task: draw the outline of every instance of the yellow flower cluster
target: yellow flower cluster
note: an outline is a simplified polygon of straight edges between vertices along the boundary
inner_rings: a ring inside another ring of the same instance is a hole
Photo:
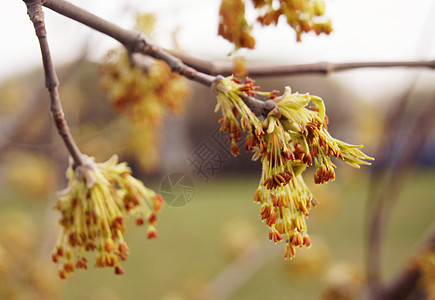
[[[215,112],[221,110],[222,114],[222,118],[218,122],[222,124],[220,130],[223,132],[228,132],[232,142],[231,151],[234,156],[238,155],[240,151],[238,146],[238,142],[240,139],[243,131],[249,134],[247,137],[251,142],[251,148],[258,142],[260,137],[264,134],[260,121],[239,96],[242,93],[249,95],[256,89],[252,80],[248,78],[246,83],[241,86],[240,81],[231,76],[226,78],[223,78],[214,85],[215,93],[217,100],[217,104],[215,108]]]
[[[254,201],[261,204],[260,215],[269,228],[269,239],[276,243],[286,238],[285,257],[291,258],[296,254],[296,247],[311,246],[311,241],[307,232],[306,219],[309,215],[311,207],[316,206],[316,201],[302,178],[302,173],[309,165],[315,165],[316,170],[314,177],[314,183],[324,183],[335,179],[335,166],[331,160],[331,156],[343,160],[356,168],[361,164],[371,164],[366,161],[373,159],[359,150],[362,146],[351,145],[332,138],[327,129],[328,119],[326,115],[324,103],[321,98],[307,94],[292,93],[290,88],[286,87],[284,94],[279,97],[275,97],[275,92],[269,93],[257,92],[252,80],[249,79],[243,84],[232,77],[228,77],[219,81],[215,86],[218,104],[216,110],[221,109],[223,115],[221,131],[228,132],[233,142],[232,151],[240,137],[242,130],[247,133],[246,144],[246,149],[254,152],[253,160],[261,158],[263,168],[260,184],[254,194]],[[267,96],[274,101],[276,105],[261,122],[246,105],[241,98],[247,96],[258,95]],[[308,108],[310,102],[315,105]],[[240,114],[240,126],[237,118]],[[235,155],[239,152],[233,151]]]
[[[283,1],[265,0],[253,0],[254,6],[258,9],[262,9],[267,12],[257,18],[257,19],[263,26],[267,26],[271,24],[277,24],[281,16],[284,16],[289,26],[290,26],[295,30],[297,41],[301,41],[301,37],[302,33],[307,33],[312,31],[319,35],[322,33],[330,34],[332,30],[331,20],[325,16],[325,2],[322,0],[287,0]]]
[[[248,48],[253,49],[255,46],[255,41],[254,37],[250,33],[252,26],[249,25],[245,17],[245,4],[243,0],[222,0],[220,6],[219,13],[220,19],[218,29],[218,34],[230,42],[234,43],[236,51],[240,48]]]
[[[131,128],[127,143],[127,150],[137,158],[140,165],[145,171],[154,171],[160,164],[159,146],[160,142],[160,130],[165,112],[170,112],[176,114],[182,113],[190,95],[190,89],[185,79],[173,72],[164,62],[154,60],[146,61],[147,69],[133,66],[125,50],[112,50],[107,54],[107,59],[101,70],[101,86],[107,93],[113,105],[121,114],[126,115],[131,122]]]
[[[257,21],[263,26],[268,26],[272,24],[277,24],[282,15],[289,26],[295,30],[297,41],[301,41],[302,33],[314,32],[319,36],[321,33],[330,34],[332,30],[331,20],[325,16],[325,4],[323,0],[252,0]],[[218,34],[235,45],[235,50],[242,48],[247,48],[254,49],[256,41],[251,33],[252,25],[247,20],[245,14],[245,6],[246,4],[244,0],[221,0],[219,14],[220,18],[219,21]]]
[[[142,182],[133,177],[130,169],[126,163],[118,163],[118,158],[115,154],[107,161],[103,163],[95,163],[93,158],[86,157],[86,163],[75,168],[69,167],[66,174],[69,181],[67,188],[59,193],[59,200],[55,207],[62,215],[60,222],[62,230],[52,254],[53,261],[59,265],[59,275],[62,279],[66,279],[68,273],[72,273],[77,269],[87,269],[88,263],[86,252],[97,252],[95,267],[114,267],[116,275],[124,273],[119,261],[124,261],[128,258],[129,249],[123,235],[125,229],[124,216],[129,215],[136,216],[136,225],[142,225],[147,222],[147,234],[149,239],[158,237],[155,225],[157,218],[157,214],[163,203],[163,198],[144,186]]]
[[[148,172],[155,171],[160,163],[160,131],[165,113],[182,114],[191,94],[191,91],[186,79],[171,70],[166,63],[148,57],[139,62],[133,60],[124,48],[109,51],[101,68],[101,86],[108,96],[113,106],[122,114],[127,116],[131,123],[130,133],[126,142],[128,154],[134,155],[143,169]],[[155,19],[152,14],[138,14],[135,27],[149,36],[152,35]]]

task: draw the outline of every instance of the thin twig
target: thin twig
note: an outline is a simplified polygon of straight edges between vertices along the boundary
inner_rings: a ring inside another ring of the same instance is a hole
[[[384,122],[382,133],[376,154],[376,162],[373,166],[373,171],[371,175],[370,182],[367,212],[367,257],[368,287],[372,296],[378,294],[381,286],[381,268],[382,246],[384,227],[386,223],[385,216],[387,209],[386,201],[392,197],[390,189],[388,195],[382,194],[390,182],[388,176],[392,174],[390,170],[390,161],[393,156],[392,150],[396,148],[393,129],[400,127],[400,122],[404,119],[406,104],[410,99],[410,95],[416,83],[416,79],[414,79],[401,96],[396,103],[395,107],[391,108]],[[400,185],[396,184],[393,189],[396,194]]]
[[[50,94],[50,110],[53,116],[57,129],[74,161],[74,166],[83,165],[83,157],[71,134],[69,127],[65,119],[58,91],[59,81],[56,74],[47,39],[47,33],[45,27],[44,15],[42,9],[42,0],[25,0],[29,17],[33,24],[39,41],[44,68],[46,86]]]
[[[398,155],[390,155],[390,169],[385,171],[386,181],[382,186],[380,194],[376,200],[376,206],[372,209],[373,215],[369,225],[369,238],[368,269],[369,299],[398,299],[390,297],[389,293],[393,290],[386,290],[380,279],[381,259],[381,247],[386,224],[392,207],[396,202],[400,188],[408,175],[410,167],[418,156],[419,151],[429,137],[434,128],[435,120],[432,113],[435,108],[435,100],[433,100],[422,108],[420,114],[414,123],[406,126],[412,126],[406,137],[402,134],[397,138],[407,140],[406,146],[402,145],[402,151]],[[411,291],[415,286],[408,285],[407,289]],[[400,117],[403,113],[396,116]]]
[[[370,187],[371,185],[368,209],[368,214],[372,219],[366,224],[369,229],[367,261],[368,279],[369,290],[372,297],[384,288],[384,293],[394,299],[390,289],[382,285],[380,276],[383,239],[382,239],[392,207],[396,201],[394,196],[387,193],[389,185],[393,192],[398,192],[397,188],[401,184],[394,181],[394,177],[398,172],[401,166],[407,166],[407,158],[415,159],[412,153],[416,151],[419,147],[411,146],[414,144],[407,142],[411,145],[408,149],[408,154],[403,153],[407,151],[402,151],[402,158],[393,162],[394,151],[399,141],[403,139],[401,131],[399,137],[395,131],[401,126],[405,128],[409,126],[409,122],[406,117],[405,113],[407,105],[411,100],[410,95],[414,88],[418,78],[414,76],[414,78],[401,98],[394,109],[390,111],[384,124],[383,136],[380,139],[381,143],[378,148],[378,152],[376,156],[377,162],[372,173]],[[416,49],[420,56],[425,53],[420,49],[427,49],[432,41],[427,36],[432,36],[433,30],[433,18],[429,17],[435,12],[435,3],[433,3],[430,8],[424,22],[423,31],[419,35],[419,40],[416,45]],[[420,141],[425,139],[424,132],[428,124],[424,124],[424,120],[417,121],[415,122],[424,128],[415,127],[415,136],[419,136]],[[420,67],[430,67],[431,62],[427,61],[414,62],[419,66],[418,63],[422,63]],[[409,289],[416,285],[415,281],[404,285]],[[427,118],[430,115],[423,113],[419,116]],[[402,178],[406,175],[406,171],[402,170]],[[376,189],[380,197],[375,197]],[[406,293],[404,290],[402,294],[406,297]],[[385,191],[383,196],[381,190]],[[404,127],[404,119],[406,123]]]
[[[371,62],[348,62],[342,63],[320,62],[304,64],[271,65],[265,66],[251,66],[247,63],[246,71],[247,75],[259,77],[276,76],[283,76],[307,74],[322,74],[327,75],[331,73],[362,68],[389,68],[393,67],[424,68],[435,69],[435,60],[421,60],[417,61],[402,61],[380,62],[373,61]],[[212,75],[230,75],[234,73],[234,65],[224,65],[196,58],[180,52],[170,51],[173,55],[183,60],[184,63],[197,70]]]
[[[168,64],[172,71],[184,76],[189,79],[211,88],[217,77],[206,74],[184,64],[182,60],[171,54],[160,47],[150,42],[144,34],[137,31],[124,29],[83,9],[63,0],[47,0],[42,4],[46,7],[58,13],[85,25],[113,38],[117,40],[125,46],[130,53],[139,53],[153,57],[157,59],[162,60]],[[247,104],[252,110],[263,112],[267,114],[270,110],[270,105],[251,96]]]
[[[125,46],[130,53],[141,53],[165,61],[173,71],[182,75],[192,80],[207,86],[211,85],[215,77],[199,72],[183,63],[180,59],[167,52],[158,46],[151,43],[145,35],[137,31],[124,29],[83,9],[63,0],[46,0],[43,5],[48,8],[58,13],[85,25],[98,31],[115,39]]]

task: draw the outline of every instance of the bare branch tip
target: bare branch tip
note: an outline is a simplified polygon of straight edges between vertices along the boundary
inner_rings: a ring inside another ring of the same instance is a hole
[[[126,44],[125,47],[126,47],[128,52],[131,53],[143,52],[143,49],[151,44],[147,36],[143,33],[138,31],[136,39],[134,43],[130,45]]]

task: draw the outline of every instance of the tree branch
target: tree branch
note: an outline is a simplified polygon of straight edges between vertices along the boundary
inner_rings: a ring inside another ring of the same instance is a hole
[[[322,74],[327,75],[331,73],[355,69],[362,68],[380,68],[403,67],[424,68],[435,69],[435,60],[422,60],[418,61],[402,61],[380,62],[351,62],[341,63],[321,62],[305,64],[296,64],[268,66],[247,66],[247,74],[251,76],[261,77],[262,76],[282,76],[308,74]],[[197,70],[208,74],[215,75],[221,74],[224,75],[230,75],[234,73],[234,67],[231,65],[221,65],[208,61],[196,58],[179,52],[171,51],[173,55],[183,60],[185,64]]]
[[[43,5],[48,8],[58,13],[83,24],[111,37],[117,40],[125,46],[130,53],[139,53],[150,56],[163,61],[167,63],[171,70],[191,80],[211,88],[217,76],[212,76],[199,71],[183,63],[181,59],[171,54],[160,47],[150,42],[148,38],[142,33],[135,31],[126,30],[83,9],[63,0],[46,0]],[[245,102],[250,108],[254,104],[256,110],[268,113],[270,105],[253,97],[249,97],[251,101]],[[241,98],[246,99],[246,97]]]
[[[215,77],[199,72],[183,63],[180,59],[172,55],[156,45],[152,44],[144,34],[137,31],[123,29],[117,25],[101,18],[83,9],[63,0],[46,0],[43,5],[48,8],[58,13],[96,30],[115,39],[125,46],[130,53],[141,53],[164,61],[170,66],[171,70],[184,76],[192,80],[207,86],[211,85]]]
[[[83,165],[83,157],[71,134],[67,121],[65,120],[63,111],[59,96],[58,87],[59,83],[51,56],[47,38],[47,33],[45,28],[44,15],[42,9],[42,0],[23,0],[26,4],[28,14],[34,26],[36,34],[38,38],[40,46],[44,69],[46,86],[50,94],[50,109],[54,119],[57,129],[74,161],[74,166]]]
[[[369,221],[367,264],[369,292],[370,299],[400,299],[398,298],[388,298],[385,289],[381,281],[381,260],[383,236],[390,212],[397,199],[400,190],[409,172],[410,167],[417,157],[422,145],[424,145],[433,130],[435,121],[432,113],[435,108],[435,101],[432,100],[420,109],[420,113],[417,117],[415,122],[410,124],[401,106],[393,112],[386,125],[386,132],[383,140],[389,140],[389,149],[382,144],[378,150],[387,152],[387,162],[391,165],[381,175],[379,170],[375,171],[371,181],[371,194],[370,199],[374,202]],[[406,126],[412,128],[407,134],[403,134],[393,137],[390,126],[394,124],[396,128],[400,126],[399,122],[405,119],[407,123]],[[412,86],[399,104],[403,104],[409,96]],[[398,140],[407,140],[406,146],[402,145],[396,145]],[[375,196],[374,185],[378,185],[379,195]],[[393,153],[392,147],[399,147],[398,153]],[[414,287],[408,287],[409,290]]]
[[[394,138],[394,128],[399,128],[406,112],[406,104],[410,99],[411,92],[414,88],[416,81],[414,80],[406,89],[396,103],[395,107],[391,108],[384,122],[380,142],[375,153],[376,163],[372,166],[376,170],[371,174],[367,210],[367,266],[368,286],[372,297],[380,293],[381,283],[381,277],[382,245],[386,222],[386,214],[392,207],[392,201],[388,201],[397,195],[401,186],[388,175],[393,177],[399,174],[391,172],[391,160],[393,156],[392,152],[395,148],[397,142]]]
[[[386,286],[383,293],[384,299],[398,300],[407,299],[412,292],[415,288],[420,278],[421,274],[420,266],[421,266],[418,262],[422,253],[428,251],[430,252],[435,251],[435,227],[433,227],[429,235],[418,249],[399,275]]]

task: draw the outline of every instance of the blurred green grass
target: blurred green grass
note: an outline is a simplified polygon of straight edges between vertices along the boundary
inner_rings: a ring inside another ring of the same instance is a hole
[[[146,240],[146,231],[129,221],[126,238],[131,250],[129,259],[123,266],[127,275],[116,277],[111,269],[96,270],[92,267],[87,272],[79,271],[69,277],[67,281],[54,281],[60,288],[59,299],[190,299],[197,293],[232,260],[226,253],[225,226],[236,219],[243,220],[252,225],[253,230],[259,233],[258,242],[265,243],[268,237],[266,225],[260,222],[259,211],[260,206],[252,201],[253,193],[258,184],[258,178],[244,177],[231,177],[220,174],[207,183],[195,178],[196,189],[194,198],[188,205],[178,208],[165,206],[158,221],[159,239],[151,241]],[[284,244],[269,245],[279,249],[273,255],[230,299],[318,299],[323,289],[325,266],[319,265],[319,271],[307,276],[289,267],[298,261],[298,255],[304,251],[318,255],[315,251],[317,238],[325,244],[328,251],[325,264],[330,266],[340,262],[349,262],[363,267],[365,254],[365,213],[367,197],[368,175],[361,171],[348,170],[343,174],[338,174],[336,182],[312,188],[320,203],[319,207],[313,209],[308,221],[309,233],[314,237],[312,249],[300,249],[294,260],[283,260]],[[384,274],[389,276],[406,261],[416,243],[434,220],[435,214],[435,190],[433,186],[435,171],[420,171],[412,173],[404,186],[388,224],[384,250]],[[9,191],[5,189],[1,196],[3,214],[12,211],[22,211],[31,215],[42,235],[46,231],[47,201],[30,201],[23,191]],[[56,266],[47,260],[47,268],[41,272],[56,272]],[[51,212],[49,216],[55,225],[58,215]],[[40,252],[49,258],[50,253]],[[54,244],[54,236],[48,238]],[[151,187],[158,188],[158,182]]]

